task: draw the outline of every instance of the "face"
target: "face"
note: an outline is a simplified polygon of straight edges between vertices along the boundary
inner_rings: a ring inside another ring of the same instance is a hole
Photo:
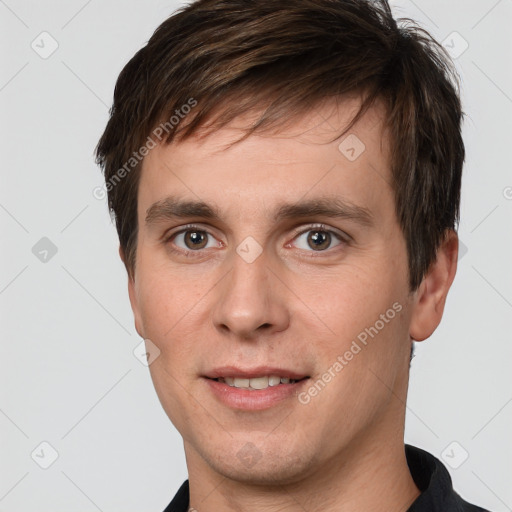
[[[149,370],[163,408],[184,439],[189,469],[207,471],[240,481],[281,483],[297,481],[350,458],[356,450],[386,442],[403,428],[403,400],[407,384],[411,335],[418,295],[409,293],[406,245],[395,215],[389,165],[389,142],[382,124],[384,110],[377,104],[342,138],[329,142],[343,130],[359,103],[353,98],[337,104],[325,103],[314,112],[272,133],[254,135],[228,148],[249,118],[240,119],[201,140],[197,138],[152,149],[144,161],[138,196],[138,238],[136,276],[128,285],[138,333],[149,342],[147,352],[156,356]]]

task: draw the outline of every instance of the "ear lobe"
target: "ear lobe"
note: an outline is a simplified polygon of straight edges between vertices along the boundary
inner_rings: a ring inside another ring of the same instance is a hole
[[[131,306],[134,317],[135,328],[138,334],[143,338],[145,338],[143,333],[142,324],[138,302],[137,295],[134,278],[130,277],[126,263],[126,259],[123,250],[121,246],[119,246],[119,253],[120,257],[124,264],[127,271],[128,277],[128,293]]]
[[[443,314],[447,295],[456,274],[458,254],[458,237],[456,232],[451,229],[446,231],[443,241],[437,251],[436,259],[432,264],[419,287],[416,291],[412,311],[409,336],[416,341],[422,341],[431,336],[439,324]]]

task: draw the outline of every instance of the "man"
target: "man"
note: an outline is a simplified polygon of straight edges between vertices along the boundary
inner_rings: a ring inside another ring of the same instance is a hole
[[[164,410],[183,437],[189,477],[165,511],[213,512],[330,511],[482,511],[458,496],[442,463],[424,450],[404,445],[405,404],[413,342],[427,339],[438,326],[457,267],[459,202],[464,146],[461,136],[462,113],[455,76],[440,46],[418,27],[398,27],[387,3],[358,0],[199,0],[167,19],[122,71],[117,82],[111,117],[97,148],[98,162],[104,169],[110,209],[114,212],[137,332],[145,339],[151,376]]]

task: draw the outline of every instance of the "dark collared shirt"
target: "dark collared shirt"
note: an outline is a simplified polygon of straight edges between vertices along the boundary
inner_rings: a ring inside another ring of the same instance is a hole
[[[405,449],[408,466],[414,481],[421,493],[406,512],[490,512],[480,507],[470,504],[464,500],[453,490],[451,478],[445,466],[435,457],[422,449],[406,444]],[[186,480],[164,512],[187,512],[189,505],[189,491],[188,480]]]

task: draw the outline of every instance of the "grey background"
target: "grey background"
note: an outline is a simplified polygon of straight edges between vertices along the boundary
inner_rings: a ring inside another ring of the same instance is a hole
[[[141,341],[135,331],[127,294],[125,271],[118,257],[116,235],[104,201],[94,198],[92,191],[103,179],[93,160],[93,150],[107,120],[115,79],[128,59],[147,41],[156,27],[179,5],[177,1],[42,1],[0,0],[2,63],[0,70],[1,154],[0,222],[2,237],[0,274],[1,340],[0,430],[1,436],[0,511],[162,511],[187,475],[181,439],[158,403],[147,368],[132,353]],[[417,345],[412,367],[406,426],[406,441],[426,449],[446,462],[458,492],[466,499],[497,511],[512,510],[512,389],[510,376],[512,299],[512,179],[510,164],[512,95],[511,48],[512,0],[403,1],[393,3],[395,14],[414,18],[452,49],[463,84],[464,109],[468,116],[464,127],[467,155],[463,185],[460,237],[467,251],[460,258],[457,277],[449,294],[443,322],[431,339]],[[39,55],[50,50],[53,38],[59,46],[47,59]],[[53,449],[59,456],[46,470],[41,467],[52,462]]]

